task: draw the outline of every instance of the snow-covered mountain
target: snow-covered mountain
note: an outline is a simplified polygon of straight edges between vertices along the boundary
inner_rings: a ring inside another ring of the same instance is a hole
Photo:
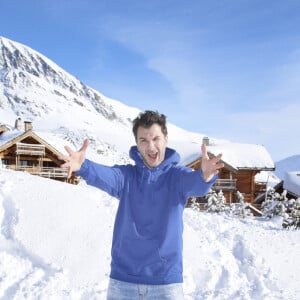
[[[73,144],[75,148],[79,147],[86,136],[90,139],[92,152],[91,156],[98,152],[112,158],[113,162],[128,160],[128,149],[134,142],[131,130],[131,122],[139,112],[138,108],[130,107],[116,100],[106,97],[99,92],[87,86],[49,59],[31,48],[0,36],[0,123],[13,125],[17,116],[25,120],[33,121],[33,126],[35,131],[51,132]],[[169,123],[169,136],[170,146],[176,148],[181,155],[183,160],[200,151],[200,147],[204,134],[188,132]],[[278,162],[277,167],[281,169],[282,164]],[[284,173],[287,169],[283,168],[280,172]],[[218,139],[218,143],[223,142]]]
[[[300,171],[300,155],[295,155],[290,157],[289,157],[279,161],[275,163],[276,167],[275,173],[280,179],[284,180],[286,172]]]
[[[26,46],[0,36],[0,123],[13,124],[17,116],[33,122],[34,130],[54,133],[73,143],[74,147],[79,147],[86,136],[91,140],[91,147],[95,153],[105,153],[109,155],[115,154],[114,161],[128,159],[127,151],[134,142],[131,130],[131,121],[139,114],[139,109],[127,106],[120,102],[106,97],[97,91],[87,86],[79,80],[64,70],[45,56]],[[200,152],[200,144],[204,135],[188,132],[169,123],[169,134],[171,145],[180,150],[181,154],[185,155],[185,149],[193,149]]]
[[[16,115],[23,116],[30,119],[47,115],[53,112],[62,112],[62,108],[68,108],[74,107],[80,108],[82,112],[95,112],[109,120],[117,120],[121,123],[128,124],[128,120],[117,111],[116,102],[112,103],[106,98],[98,92],[87,86],[76,78],[65,71],[46,57],[30,48],[2,37],[0,37],[0,73],[1,89],[4,93],[1,96],[0,108],[13,111]],[[71,112],[68,109],[64,112]]]

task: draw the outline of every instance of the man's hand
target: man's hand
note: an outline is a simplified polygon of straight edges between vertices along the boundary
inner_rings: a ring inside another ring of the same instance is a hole
[[[68,176],[66,177],[70,178],[72,174],[72,172],[75,172],[79,170],[85,159],[86,150],[89,144],[89,140],[85,139],[83,144],[80,150],[78,151],[74,151],[70,148],[71,147],[65,146],[65,150],[67,151],[69,155],[64,155],[59,157],[59,159],[64,161],[66,162],[61,165],[61,167],[68,168]]]
[[[212,179],[215,174],[218,174],[219,170],[224,167],[224,164],[220,162],[220,160],[222,156],[222,154],[220,154],[215,157],[210,159],[207,153],[206,145],[204,144],[203,143],[201,148],[202,152],[202,159],[201,166],[203,177],[206,182],[208,182]]]

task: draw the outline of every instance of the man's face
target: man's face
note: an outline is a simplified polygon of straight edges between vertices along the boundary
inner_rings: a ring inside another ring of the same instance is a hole
[[[154,168],[161,164],[165,157],[165,153],[167,145],[168,139],[163,133],[160,126],[158,124],[154,124],[148,128],[141,127],[143,126],[138,127],[137,132],[137,145],[138,149],[142,156],[145,164],[150,168]]]

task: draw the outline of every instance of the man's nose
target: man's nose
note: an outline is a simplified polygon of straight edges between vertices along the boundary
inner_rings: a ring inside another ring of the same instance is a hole
[[[151,150],[155,149],[155,145],[153,141],[149,141],[148,145],[149,149],[150,150]]]

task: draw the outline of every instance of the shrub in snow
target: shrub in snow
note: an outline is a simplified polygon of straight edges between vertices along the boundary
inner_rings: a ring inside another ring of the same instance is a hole
[[[283,222],[282,226],[286,229],[300,229],[300,196],[297,200],[291,201],[288,203],[293,203],[293,205],[290,209],[290,213],[288,217],[283,220]]]
[[[262,204],[263,211],[264,217],[271,218],[275,216],[281,216],[284,218],[282,224],[283,228],[288,229],[294,228],[295,229],[300,229],[300,198],[296,199],[287,199],[287,192],[288,191],[284,190],[281,195],[273,190],[275,189],[270,189],[267,194],[266,199]]]
[[[216,213],[222,212],[226,210],[226,199],[221,189],[217,194],[216,191],[211,191],[206,195],[207,203],[206,205],[208,213],[209,212],[218,212]]]
[[[296,200],[294,200],[293,206],[291,210],[291,217],[296,218],[300,218],[300,197]]]
[[[200,211],[200,204],[201,203],[197,202],[197,198],[195,197],[194,196],[191,200],[190,208],[194,209],[195,210]]]
[[[238,190],[237,192],[237,198],[239,202],[238,203],[234,203],[230,205],[230,214],[234,216],[243,218],[251,216],[253,216],[249,208],[249,204],[244,202],[244,197]]]
[[[261,206],[264,217],[271,218],[275,216],[281,216],[285,218],[288,217],[287,210],[287,208],[291,206],[293,204],[288,199],[286,196],[286,191],[284,191],[281,195],[278,193],[272,188],[267,192],[266,199],[262,204]]]
[[[242,194],[238,191],[237,194],[238,203],[234,203],[229,206],[226,205],[226,199],[221,189],[218,193],[215,191],[211,190],[207,193],[206,198],[207,203],[203,206],[206,207],[208,212],[219,213],[224,212],[232,216],[245,218],[245,217],[249,216],[253,216],[249,208],[249,204],[244,202],[244,198]],[[197,200],[193,198],[191,206],[193,209],[200,210],[200,204],[195,201]]]
[[[289,217],[284,219],[282,224],[283,228],[288,229],[300,229],[300,219],[299,217],[295,218]]]

